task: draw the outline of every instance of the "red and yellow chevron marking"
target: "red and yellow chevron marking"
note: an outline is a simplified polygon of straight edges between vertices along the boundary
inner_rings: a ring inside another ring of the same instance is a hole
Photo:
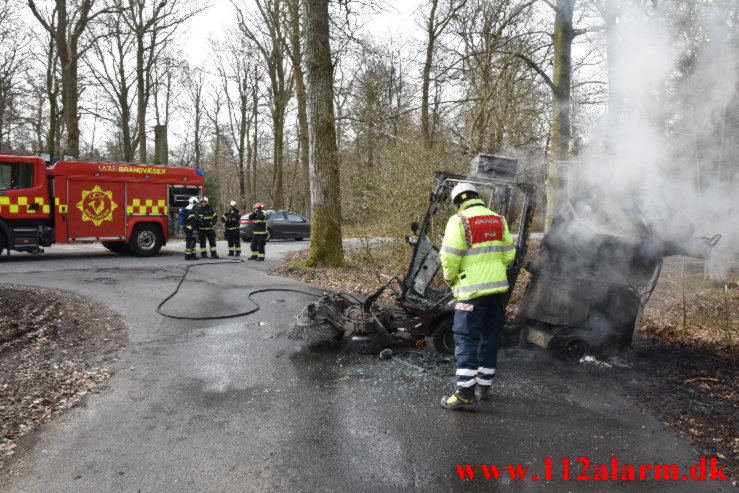
[[[48,214],[50,211],[50,204],[47,203],[45,197],[36,197],[18,196],[16,197],[0,196],[0,214]],[[38,209],[29,209],[34,204],[39,204]]]
[[[60,199],[57,197],[55,197],[55,207],[56,213],[61,214],[66,214],[67,212],[67,206],[66,204],[62,204],[60,203]]]
[[[165,200],[157,200],[155,205],[153,199],[133,199],[133,203],[128,205],[126,210],[127,214],[162,214],[166,215],[168,212],[168,208]]]

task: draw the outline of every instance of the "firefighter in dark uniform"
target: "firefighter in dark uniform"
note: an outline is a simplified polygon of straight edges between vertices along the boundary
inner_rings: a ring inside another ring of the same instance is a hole
[[[236,207],[236,202],[232,200],[229,204],[229,210],[221,217],[225,225],[225,237],[228,243],[228,256],[240,256],[241,250],[239,226],[240,228],[240,212]]]
[[[250,260],[265,261],[265,247],[268,235],[267,224],[267,217],[263,210],[264,208],[263,203],[256,203],[254,206],[255,211],[248,216],[248,218],[254,225],[251,244],[251,255]]]
[[[198,215],[200,220],[199,237],[201,257],[206,258],[207,256],[206,243],[206,237],[210,247],[210,254],[211,258],[218,258],[216,243],[216,236],[213,228],[217,222],[218,218],[214,210],[208,203],[208,197],[202,197],[198,211]]]
[[[191,197],[188,205],[185,210],[184,227],[186,237],[185,260],[197,260],[196,251],[196,239],[198,234],[199,222],[199,217],[197,213],[197,197]]]

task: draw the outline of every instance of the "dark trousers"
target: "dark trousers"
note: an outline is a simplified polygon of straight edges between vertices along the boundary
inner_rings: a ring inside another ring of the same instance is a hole
[[[267,239],[267,233],[263,234],[253,234],[251,245],[251,253],[252,257],[263,258],[265,257],[265,247]]]
[[[496,293],[464,301],[459,301],[455,310],[453,330],[456,346],[457,369],[455,377],[458,390],[465,395],[470,395],[474,393],[475,385],[487,387],[491,386],[497,363],[497,357],[500,335],[506,318],[504,309],[505,301],[505,293]]]
[[[216,235],[214,229],[209,229],[205,230],[201,229],[199,232],[199,236],[200,250],[202,256],[206,256],[207,252],[206,247],[206,238],[209,244],[211,255],[215,255],[217,251],[216,246]]]
[[[185,229],[186,240],[185,245],[186,246],[185,251],[185,256],[192,255],[196,255],[196,233],[189,229]]]
[[[228,243],[229,254],[235,255],[239,255],[241,251],[240,236],[239,229],[229,230],[225,231],[225,236]]]

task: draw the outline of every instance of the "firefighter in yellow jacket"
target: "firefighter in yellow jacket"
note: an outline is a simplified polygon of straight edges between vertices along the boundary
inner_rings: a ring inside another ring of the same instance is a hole
[[[486,400],[496,370],[498,346],[501,330],[505,322],[505,294],[508,289],[506,266],[515,258],[515,248],[504,218],[484,206],[474,186],[468,183],[460,183],[453,188],[450,198],[459,211],[448,220],[440,254],[445,280],[451,288],[456,300],[453,329],[456,347],[457,367],[455,378],[457,387],[454,394],[441,400],[441,405],[448,409],[473,410],[478,400]]]

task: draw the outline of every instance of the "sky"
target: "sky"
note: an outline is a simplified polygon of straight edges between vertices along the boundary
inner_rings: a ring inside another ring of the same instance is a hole
[[[183,51],[188,54],[188,60],[193,66],[201,65],[206,62],[209,56],[209,40],[217,36],[227,27],[235,23],[234,7],[230,0],[210,0],[211,6],[192,20],[188,27],[188,34],[184,36]],[[410,36],[418,30],[418,8],[423,2],[419,0],[397,0],[395,1],[386,1],[379,12],[362,16],[366,21],[362,30],[379,38],[386,37]],[[248,6],[255,6],[254,0],[242,0]]]

